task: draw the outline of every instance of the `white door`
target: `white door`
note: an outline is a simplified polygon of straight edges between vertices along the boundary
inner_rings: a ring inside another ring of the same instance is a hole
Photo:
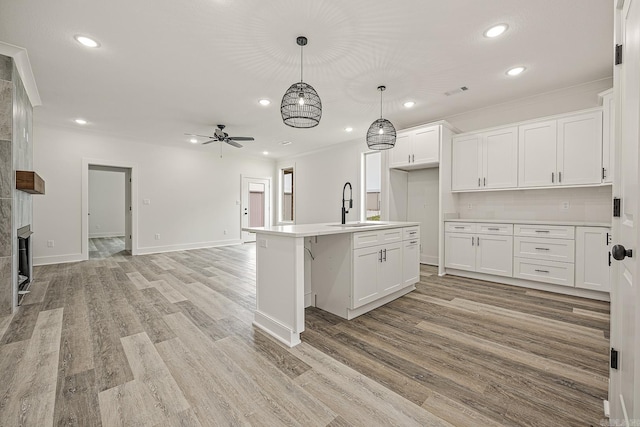
[[[638,171],[640,167],[639,151],[640,95],[640,0],[625,0],[621,17],[622,39],[615,42],[623,44],[623,64],[619,66],[616,84],[616,98],[620,106],[619,137],[619,144],[616,148],[617,170],[614,180],[614,194],[621,198],[621,216],[613,219],[614,250],[616,244],[633,251],[632,256],[613,262],[611,300],[611,346],[619,352],[618,369],[611,369],[609,398],[611,410],[611,419],[630,421],[640,419],[640,335],[638,310],[640,306],[638,286],[640,264],[637,260],[639,247],[638,246],[639,222],[638,194],[640,187]]]
[[[518,127],[510,127],[483,134],[483,146],[482,151],[483,163],[482,184],[483,188],[512,188],[517,187],[518,181]]]
[[[132,250],[132,217],[133,213],[132,192],[132,169],[126,169],[125,172],[125,250],[130,251]]]
[[[519,136],[518,140],[519,144],[518,154],[519,158],[518,167],[518,179],[520,187],[544,187],[553,185],[557,182],[556,169],[556,146],[557,136],[556,132],[557,124],[556,120],[552,120],[519,126]]]
[[[476,257],[475,253],[476,249],[475,244],[475,235],[463,233],[445,233],[445,267],[462,270],[475,271],[475,267]]]
[[[409,164],[410,156],[410,134],[407,132],[397,134],[396,142],[393,148],[389,150],[390,156],[389,167],[392,168],[402,166]]]
[[[412,144],[412,155],[411,162],[418,164],[430,164],[439,163],[440,125],[427,128],[418,130],[417,129],[413,135]]]
[[[242,177],[242,182],[241,223],[241,227],[261,227],[271,225],[270,206],[271,195],[270,190],[270,178],[262,178]],[[243,242],[255,242],[256,238],[256,234],[242,231],[242,238]]]
[[[557,123],[558,138],[557,145],[557,184],[562,185],[596,184],[601,182],[602,152],[602,111],[597,111],[559,119]]]
[[[513,236],[480,235],[476,237],[476,271],[488,274],[512,277],[513,269]]]
[[[481,189],[481,184],[480,175],[482,171],[481,138],[480,134],[474,134],[452,139],[452,190],[464,190]]]

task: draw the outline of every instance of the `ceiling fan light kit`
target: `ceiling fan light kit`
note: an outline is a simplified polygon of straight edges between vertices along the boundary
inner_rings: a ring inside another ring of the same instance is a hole
[[[303,73],[302,52],[303,48],[307,43],[307,38],[303,36],[299,36],[296,40],[297,44],[301,47],[301,77],[300,81],[291,85],[282,98],[281,107],[281,113],[283,121],[287,126],[298,128],[312,128],[319,124],[322,114],[322,105],[320,97],[314,88],[310,85],[303,82]]]
[[[396,129],[390,121],[382,117],[382,92],[387,88],[384,86],[380,86],[377,88],[380,92],[381,96],[380,115],[380,119],[375,120],[370,126],[367,132],[366,141],[369,148],[375,150],[384,150],[393,148],[395,146],[396,138]]]

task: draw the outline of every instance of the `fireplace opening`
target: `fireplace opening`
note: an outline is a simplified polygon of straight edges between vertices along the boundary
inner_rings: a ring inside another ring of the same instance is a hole
[[[29,225],[17,229],[18,245],[18,305],[20,305],[25,295],[29,292],[28,288],[31,282],[32,271],[31,262],[31,243],[30,236],[33,234]]]

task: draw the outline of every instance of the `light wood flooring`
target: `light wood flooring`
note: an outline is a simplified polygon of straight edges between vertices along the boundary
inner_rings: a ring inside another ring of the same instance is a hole
[[[119,237],[103,238],[89,238],[89,259],[101,259],[108,258],[115,255],[124,255],[122,256],[130,255],[129,251],[125,251],[125,245],[124,236]]]
[[[609,304],[468,279],[437,276],[433,268],[424,266],[417,290],[387,305],[349,322],[316,309],[307,309],[303,343],[290,350],[251,326],[255,297],[255,244],[132,257],[118,254],[85,262],[36,267],[34,284],[17,314],[0,319],[0,425],[153,426],[293,425],[306,426],[597,426],[602,420],[602,399],[606,398]]]

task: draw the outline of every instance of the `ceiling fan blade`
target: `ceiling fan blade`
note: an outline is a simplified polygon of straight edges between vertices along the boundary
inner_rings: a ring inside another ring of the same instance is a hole
[[[240,144],[234,141],[229,138],[228,138],[223,141],[226,142],[228,144],[238,148],[242,148],[243,146]]]
[[[254,141],[254,138],[252,137],[228,137],[229,140],[244,141]]]
[[[194,134],[186,133],[183,135],[190,136],[198,137],[209,138],[216,138],[213,136],[204,135]]]
[[[203,142],[202,145],[208,144],[213,142],[217,142],[219,140],[215,139],[211,139],[211,140]]]

